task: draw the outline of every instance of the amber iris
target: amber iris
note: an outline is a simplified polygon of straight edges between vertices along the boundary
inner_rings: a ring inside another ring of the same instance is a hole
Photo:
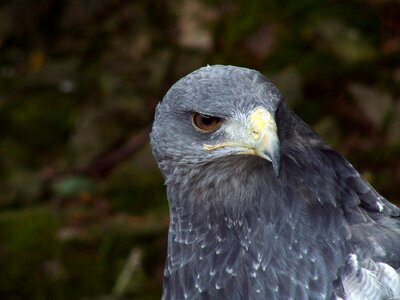
[[[193,113],[192,117],[192,121],[195,127],[200,130],[206,132],[212,131],[213,130],[219,126],[221,122],[221,119],[217,117],[210,116],[198,113]]]

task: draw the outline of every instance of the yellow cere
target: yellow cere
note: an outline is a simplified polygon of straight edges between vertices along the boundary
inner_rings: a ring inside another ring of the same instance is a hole
[[[259,107],[260,108],[256,108],[250,115],[249,118],[249,122],[250,128],[252,131],[253,137],[256,139],[260,138],[260,135],[265,132],[266,128],[267,127],[268,127],[274,131],[276,131],[276,125],[274,120],[270,112],[263,108]]]
[[[272,133],[275,134],[277,130],[275,122],[273,116],[265,108],[259,107],[252,111],[249,115],[247,119],[247,124],[242,127],[243,132],[241,133],[239,128],[235,130],[235,137],[231,137],[232,139],[221,143],[210,145],[212,144],[203,144],[204,149],[209,150],[213,150],[226,147],[239,147],[243,149],[236,154],[246,154],[257,155],[257,149],[255,148],[261,139],[265,140],[262,145],[268,144],[267,136],[269,137]]]

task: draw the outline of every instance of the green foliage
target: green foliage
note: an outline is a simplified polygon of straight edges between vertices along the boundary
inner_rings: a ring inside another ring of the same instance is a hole
[[[55,239],[56,230],[60,225],[53,210],[46,208],[33,208],[29,207],[22,210],[4,212],[0,214],[0,228],[2,228],[0,235],[1,244],[0,269],[0,293],[4,299],[45,299],[57,293],[60,271],[56,260],[56,256],[59,249]],[[15,289],[17,283],[19,288]]]
[[[75,197],[82,193],[92,193],[95,188],[94,184],[89,178],[80,176],[72,176],[68,177],[63,177],[55,186],[54,191],[55,189],[55,195],[62,198],[70,198]]]

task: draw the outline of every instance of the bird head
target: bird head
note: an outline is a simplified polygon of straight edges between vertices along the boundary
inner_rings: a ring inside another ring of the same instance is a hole
[[[167,162],[172,162],[175,167],[183,164],[194,166],[225,159],[234,159],[245,156],[257,157],[268,162],[278,177],[280,169],[280,146],[278,128],[275,119],[276,112],[282,101],[281,94],[275,86],[257,71],[238,67],[217,65],[204,67],[186,76],[173,85],[157,108],[151,138],[153,152],[163,172],[168,172]]]

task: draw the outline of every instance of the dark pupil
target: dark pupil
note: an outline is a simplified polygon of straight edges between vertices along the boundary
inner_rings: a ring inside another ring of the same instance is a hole
[[[214,117],[204,116],[204,114],[201,118],[202,123],[205,125],[211,125],[214,121]]]

